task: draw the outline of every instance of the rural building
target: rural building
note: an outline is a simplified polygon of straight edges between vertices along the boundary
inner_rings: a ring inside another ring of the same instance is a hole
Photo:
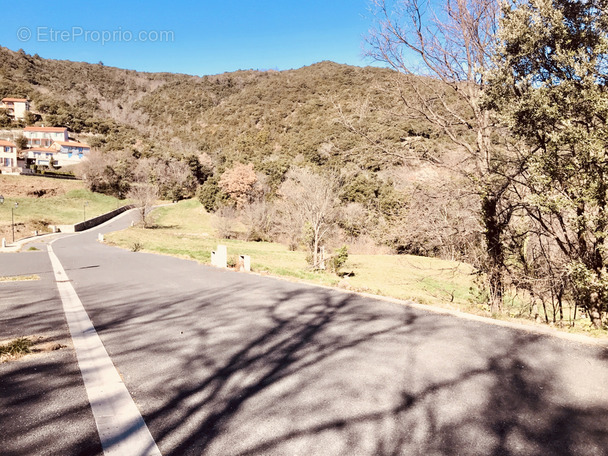
[[[61,127],[41,127],[29,126],[25,128],[23,133],[28,142],[28,147],[39,147],[48,148],[56,141],[68,142],[68,133],[67,128]]]
[[[7,174],[19,173],[22,171],[18,166],[17,147],[14,143],[4,140],[0,140],[0,172]]]
[[[76,141],[54,141],[50,148],[54,150],[55,152],[53,159],[55,160],[57,166],[66,166],[79,163],[90,153],[90,146]]]
[[[7,109],[8,114],[16,119],[24,119],[27,111],[31,108],[27,99],[17,98],[3,98],[1,102],[1,107]]]

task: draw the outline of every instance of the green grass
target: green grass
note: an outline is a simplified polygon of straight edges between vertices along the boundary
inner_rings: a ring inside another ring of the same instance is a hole
[[[85,217],[89,219],[117,208],[126,203],[113,197],[95,193],[84,188],[84,183],[80,181],[52,179],[37,177],[0,175],[0,192],[5,198],[4,204],[0,204],[0,238],[12,239],[14,230],[14,236],[16,240],[33,235],[36,231],[40,234],[50,232],[49,225],[71,225],[82,221]],[[36,196],[36,192],[40,192],[43,196]],[[11,220],[14,215],[14,226]]]
[[[273,275],[330,286],[340,285],[346,288],[378,294],[456,309],[475,308],[470,288],[474,287],[470,266],[455,262],[404,255],[400,256],[382,255],[351,255],[343,270],[352,273],[350,277],[343,279],[333,274],[309,270],[306,260],[306,253],[301,251],[289,251],[286,246],[275,243],[217,239],[213,223],[216,216],[208,214],[197,200],[190,200],[157,209],[154,214],[155,229],[145,229],[137,227],[107,235],[106,241],[134,251],[142,250],[192,259],[204,263],[210,263],[211,252],[220,243],[227,246],[229,256],[250,255],[253,272]]]
[[[351,255],[343,270],[354,272],[354,276],[347,279],[350,285],[356,289],[368,290],[377,294],[403,299],[409,299],[424,304],[441,305],[448,308],[459,309],[473,307],[474,296],[471,291],[471,287],[475,288],[472,274],[473,270],[471,266],[461,263],[451,261],[407,255]]]
[[[82,221],[86,210],[86,218],[88,219],[112,210],[117,208],[121,203],[116,199],[108,196],[96,194],[86,190],[74,190],[62,196],[41,199],[27,198],[13,198],[10,202],[16,202],[20,205],[14,210],[15,222],[27,220],[38,220],[45,219],[57,224],[73,224]],[[0,217],[4,219],[10,218],[10,207],[5,206],[0,208]],[[86,209],[83,205],[88,202]]]
[[[347,289],[402,299],[485,316],[490,316],[488,303],[484,303],[476,283],[472,266],[452,261],[407,255],[351,255],[342,270],[346,275],[343,279],[331,273],[310,271],[306,262],[306,253],[301,251],[289,251],[285,245],[273,243],[218,239],[214,228],[216,216],[206,213],[197,200],[190,200],[157,209],[154,213],[155,228],[151,229],[136,227],[106,235],[106,242],[135,251],[141,250],[191,259],[204,263],[210,263],[211,252],[219,243],[227,246],[229,256],[235,262],[237,255],[250,255],[253,272],[272,275],[317,284],[342,287]],[[529,305],[522,296],[508,296],[508,309],[497,318],[531,324]],[[578,318],[574,327],[559,328],[566,331],[606,338],[606,331],[593,331],[587,319]],[[236,224],[235,231],[243,230]]]
[[[6,344],[0,345],[0,357],[3,356],[17,357],[31,352],[30,348],[33,342],[26,338],[18,338]]]
[[[16,197],[8,199],[0,207],[0,220],[11,220],[11,208],[14,207],[14,203],[18,203],[18,207],[14,209],[15,223],[33,222],[41,220],[45,220],[52,224],[74,224],[82,221],[85,214],[87,219],[103,214],[119,207],[123,203],[116,198],[91,192],[85,189],[72,190],[63,195],[46,198],[24,197]]]

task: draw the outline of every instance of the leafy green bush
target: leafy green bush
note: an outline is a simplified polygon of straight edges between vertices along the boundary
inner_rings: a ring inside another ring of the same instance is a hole
[[[329,261],[329,267],[330,271],[335,273],[339,275],[340,269],[344,266],[348,259],[348,249],[346,245],[345,245],[335,250]]]
[[[214,212],[228,201],[229,197],[221,190],[218,184],[218,179],[214,176],[206,180],[204,184],[200,186],[197,193],[197,197],[207,212]]]

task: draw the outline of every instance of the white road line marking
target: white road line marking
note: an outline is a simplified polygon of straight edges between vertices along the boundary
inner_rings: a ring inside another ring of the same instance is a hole
[[[49,244],[48,250],[58,288],[84,383],[91,406],[105,456],[162,456],[141,415],[119,375],[102,343],[79,298],[59,260]]]

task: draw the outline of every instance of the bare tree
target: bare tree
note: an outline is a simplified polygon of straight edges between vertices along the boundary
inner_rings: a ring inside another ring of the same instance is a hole
[[[370,57],[389,65],[401,74],[395,78],[397,92],[406,111],[430,122],[441,130],[463,153],[463,162],[457,167],[468,179],[480,200],[478,212],[482,226],[487,258],[481,268],[488,274],[492,312],[500,311],[502,302],[504,257],[503,236],[512,214],[511,208],[505,201],[510,185],[510,163],[504,158],[505,147],[497,145],[496,126],[489,110],[484,107],[484,89],[486,73],[493,65],[492,57],[496,46],[496,27],[500,8],[498,0],[448,0],[439,3],[426,0],[401,0],[394,2],[383,0],[371,0],[377,22],[368,39]]]
[[[173,201],[177,201],[189,196],[193,196],[196,186],[196,181],[189,166],[186,162],[174,157],[150,157],[138,159],[133,175],[136,182],[147,182],[156,185],[159,198],[168,199]]]
[[[247,241],[270,241],[273,228],[274,210],[274,206],[263,198],[252,202],[244,206],[241,210],[241,217],[244,223],[247,227]]]
[[[332,227],[337,223],[339,212],[338,185],[337,179],[313,173],[310,169],[293,169],[287,173],[287,179],[280,187],[278,192],[282,199],[281,216],[286,219],[291,227],[296,226],[308,237],[308,242],[312,257],[312,267],[319,270],[322,266],[322,260],[319,254],[321,245]]]
[[[142,223],[144,228],[148,228],[150,225],[150,219],[149,214],[159,197],[158,188],[156,185],[146,182],[137,182],[132,184],[127,195],[129,199],[131,199],[135,205],[138,211],[141,223]]]

